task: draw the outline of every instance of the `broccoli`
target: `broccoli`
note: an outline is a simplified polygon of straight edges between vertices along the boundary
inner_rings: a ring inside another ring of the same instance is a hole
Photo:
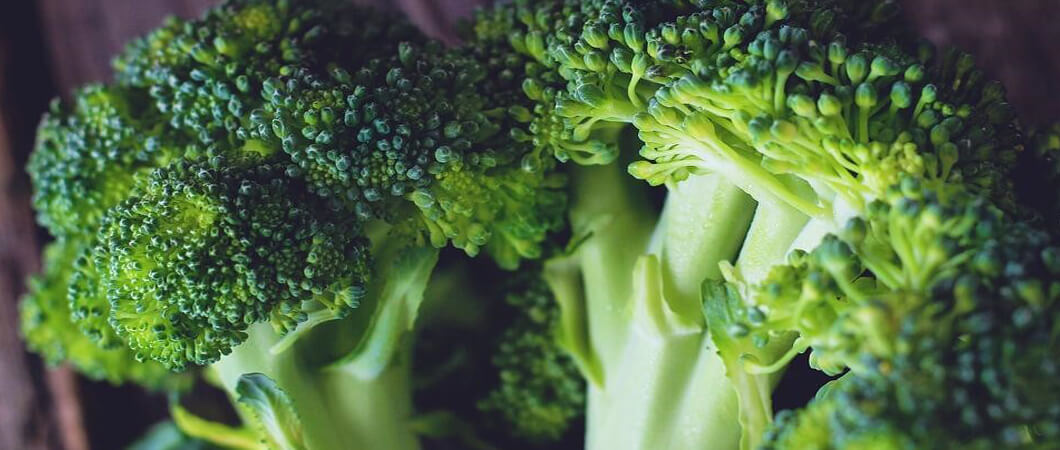
[[[540,268],[523,271],[526,276],[516,276],[507,290],[506,302],[516,310],[518,315],[504,330],[492,359],[498,370],[499,385],[484,398],[480,406],[487,413],[495,411],[503,415],[517,437],[547,442],[561,439],[581,416],[585,405],[585,388],[583,379],[578,375],[576,365],[557,343],[560,332],[560,306],[541,277]]]
[[[173,20],[129,48],[116,62],[117,84],[78,90],[72,109],[56,105],[45,119],[30,168],[41,222],[64,243],[22,307],[28,343],[56,362],[67,357],[90,376],[174,388],[189,376],[167,373],[203,369],[233,398],[242,416],[269,446],[284,448],[418,448],[411,401],[412,330],[441,247],[451,245],[472,256],[487,252],[500,268],[515,269],[523,259],[539,257],[545,236],[563,224],[565,180],[537,148],[510,138],[523,97],[514,83],[483,82],[493,61],[478,61],[471,52],[427,42],[405,22],[339,2],[299,3],[241,0],[226,2],[195,22]]]
[[[71,275],[75,262],[86,248],[85,243],[70,238],[50,243],[44,251],[43,273],[30,279],[28,292],[20,304],[22,331],[30,349],[41,355],[50,363],[67,361],[80,372],[93,379],[105,380],[115,383],[130,381],[150,388],[177,391],[186,390],[193,378],[190,373],[173,373],[161,364],[154,361],[139,361],[132,351],[118,343],[105,345],[78,330],[72,315],[68,292],[71,287]]]
[[[1024,143],[1000,85],[987,81],[968,54],[936,50],[906,36],[891,3],[871,7],[841,1],[615,1],[589,2],[514,2],[480,13],[468,39],[485,45],[507,45],[528,60],[525,85],[528,96],[552,102],[539,109],[550,125],[538,127],[532,139],[549,144],[558,159],[574,161],[570,218],[575,234],[583,239],[574,254],[549,261],[546,276],[558,296],[579,305],[565,310],[580,327],[564,343],[590,382],[586,448],[756,448],[772,419],[771,392],[788,360],[811,348],[813,366],[830,374],[880,370],[862,365],[862,357],[899,339],[886,322],[845,322],[846,315],[870,314],[833,305],[835,298],[871,302],[930,291],[965,269],[964,260],[982,242],[968,242],[969,249],[954,248],[975,231],[995,238],[1003,227],[988,228],[978,209],[995,210],[1011,221],[1028,213],[1015,194],[1013,171]],[[610,164],[616,160],[627,166],[631,176],[668,191],[660,214]],[[630,140],[618,131],[636,129],[642,158],[629,164],[620,148]],[[870,228],[890,224],[903,230],[897,237],[877,236]],[[888,362],[895,354],[875,355]]]
[[[996,217],[975,216],[992,229],[969,233],[972,237],[956,245],[955,261],[935,272],[934,288],[859,302],[853,300],[833,326],[836,342],[867,347],[860,352],[840,351],[854,357],[850,372],[832,383],[838,384],[801,411],[787,412],[767,434],[768,448],[1047,448],[1055,445],[1058,434],[1055,399],[1045,393],[1055,391],[1056,353],[1053,349],[1055,331],[1058,251],[1052,238],[1021,223],[1000,223]],[[875,330],[870,338],[857,336],[858,330]]]
[[[998,83],[988,80],[969,54],[937,49],[913,37],[893,1],[809,0],[519,0],[481,9],[462,29],[463,43],[448,48],[423,36],[402,20],[337,1],[229,0],[194,21],[173,20],[131,45],[115,61],[116,83],[84,87],[44,117],[29,167],[39,222],[56,237],[22,307],[23,331],[30,347],[52,362],[67,360],[90,376],[182,393],[198,373],[228,393],[243,424],[216,424],[174,405],[175,444],[279,448],[538,448],[568,444],[583,427],[586,449],[1055,447],[1060,440],[1054,346],[1058,271],[1055,128],[1024,134]],[[808,351],[810,367],[833,378],[802,410],[775,412],[772,397],[791,360]]]

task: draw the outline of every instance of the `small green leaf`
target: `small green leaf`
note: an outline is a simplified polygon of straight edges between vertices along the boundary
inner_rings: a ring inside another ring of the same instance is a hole
[[[289,397],[272,379],[262,373],[249,373],[241,376],[236,386],[237,400],[239,404],[248,410],[255,419],[267,446],[271,449],[278,450],[297,450],[308,449],[302,434],[302,425]]]

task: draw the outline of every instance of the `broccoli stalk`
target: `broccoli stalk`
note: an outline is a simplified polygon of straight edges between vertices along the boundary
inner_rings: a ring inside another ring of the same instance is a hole
[[[570,331],[570,335],[585,334],[592,342],[588,350],[568,342],[568,347],[584,368],[602,367],[598,375],[587,371],[590,384],[587,445],[592,448],[697,448],[707,441],[735,446],[740,437],[736,420],[737,400],[754,403],[757,408],[740,407],[745,432],[752,436],[763,431],[771,419],[770,393],[776,377],[769,374],[739,376],[725,371],[743,371],[734,361],[723,361],[710,337],[700,309],[701,280],[723,280],[719,262],[732,260],[740,273],[763,274],[774,264],[781,264],[808,220],[807,216],[783,205],[758,203],[718,175],[693,176],[672,188],[657,224],[650,224],[652,207],[634,194],[620,195],[631,190],[631,181],[616,167],[579,168],[573,176],[574,200],[571,211],[575,233],[587,236],[574,253],[577,270],[561,260],[549,263],[553,273],[546,273],[557,294],[581,288],[587,319],[584,330]],[[575,271],[575,276],[556,274]]]
[[[419,442],[410,425],[414,414],[411,399],[409,352],[405,352],[380,373],[370,377],[361,376],[346,365],[319,366],[320,362],[306,356],[318,351],[311,346],[320,344],[312,341],[298,343],[292,348],[273,356],[269,351],[282,337],[264,323],[249,328],[249,339],[232,352],[211,366],[237,406],[246,403],[239,393],[247,374],[262,374],[273,380],[287,398],[297,418],[298,435],[295,448],[331,449],[352,448],[418,449]],[[274,426],[264,425],[261,430],[267,434],[273,432]],[[268,421],[264,415],[259,420]]]
[[[881,29],[900,30],[889,7],[869,8],[838,1],[719,1],[690,5],[680,1],[516,2],[480,15],[473,38],[484,45],[506,45],[527,59],[525,93],[544,104],[534,140],[547,143],[559,160],[608,165],[621,155],[615,129],[634,127],[639,133],[641,160],[628,165],[629,174],[654,186],[666,185],[666,204],[646,243],[640,231],[607,226],[614,211],[651,211],[634,201],[600,212],[622,198],[619,186],[595,185],[604,176],[575,169],[571,216],[578,245],[576,253],[553,263],[552,283],[561,304],[584,302],[563,310],[576,315],[564,322],[584,324],[568,347],[590,380],[588,448],[698,448],[729,445],[756,448],[773,417],[769,394],[785,366],[797,353],[829,343],[817,340],[835,317],[829,310],[803,309],[799,303],[783,308],[797,317],[749,340],[746,321],[767,320],[754,306],[763,300],[745,294],[743,286],[762,286],[763,294],[793,295],[784,284],[806,283],[807,295],[821,299],[817,275],[772,270],[822,247],[832,270],[852,270],[832,233],[852,239],[846,228],[848,219],[869,216],[874,201],[907,177],[939,191],[969,189],[1005,208],[1011,207],[1008,174],[1018,144],[1008,109],[995,86],[985,82],[968,57],[955,53],[941,55]],[[852,359],[832,360],[814,359],[815,365],[828,372],[858,364]],[[868,266],[890,256],[873,251],[863,257]]]

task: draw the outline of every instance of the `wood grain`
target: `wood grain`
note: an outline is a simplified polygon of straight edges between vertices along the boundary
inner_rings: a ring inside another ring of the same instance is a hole
[[[26,353],[18,332],[17,300],[23,291],[25,278],[39,267],[37,234],[29,204],[28,184],[22,168],[32,143],[34,126],[51,94],[50,78],[39,33],[39,25],[33,3],[18,2],[5,6],[5,14],[0,17],[0,382],[0,449],[52,449],[87,450],[88,444],[80,418],[75,374],[65,368],[46,372],[39,361]]]

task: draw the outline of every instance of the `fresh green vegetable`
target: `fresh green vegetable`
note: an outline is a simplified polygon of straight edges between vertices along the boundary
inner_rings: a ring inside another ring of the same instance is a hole
[[[67,359],[88,376],[183,393],[197,373],[227,392],[243,425],[215,423],[174,405],[175,435],[159,428],[146,442],[287,449],[548,448],[580,446],[590,449],[1052,448],[1060,444],[1060,403],[1056,403],[1060,302],[1055,129],[1024,137],[999,84],[989,81],[967,53],[940,51],[911,37],[893,2],[826,0],[520,0],[482,9],[463,29],[463,43],[449,49],[424,37],[399,19],[335,1],[230,0],[195,21],[171,20],[117,57],[115,84],[84,87],[44,118],[30,168],[39,220],[57,238],[21,309],[28,346],[55,362]],[[799,410],[774,412],[772,397],[791,360],[808,351],[810,367],[835,378]]]

